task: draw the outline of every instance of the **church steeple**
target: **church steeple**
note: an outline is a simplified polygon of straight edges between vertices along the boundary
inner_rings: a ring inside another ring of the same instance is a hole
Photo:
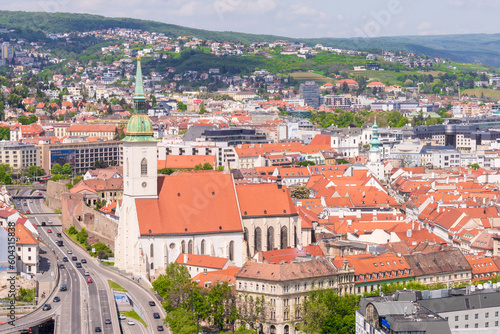
[[[140,57],[138,57],[137,60],[137,65],[135,85],[135,93],[133,98],[134,102],[134,113],[144,114],[145,112],[145,99],[143,83],[141,66]]]
[[[134,104],[134,112],[127,125],[126,136],[122,141],[135,142],[154,141],[152,124],[150,119],[146,114],[145,99],[141,66],[140,57],[137,57],[137,67],[134,98],[133,96]]]
[[[382,144],[378,138],[378,127],[376,121],[376,116],[375,118],[373,128],[372,140],[370,141],[371,149],[370,147],[370,152],[379,152],[380,150],[379,146]]]

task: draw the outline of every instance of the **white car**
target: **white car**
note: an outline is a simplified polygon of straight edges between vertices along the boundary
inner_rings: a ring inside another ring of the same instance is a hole
[[[84,274],[84,276],[88,276],[91,274],[87,271],[85,271]]]
[[[125,320],[126,318],[126,316],[122,314],[120,314],[119,317],[120,320]]]
[[[68,254],[72,254],[72,250],[68,249],[67,252]]]
[[[126,323],[129,325],[135,325],[135,322],[131,320],[130,320]]]

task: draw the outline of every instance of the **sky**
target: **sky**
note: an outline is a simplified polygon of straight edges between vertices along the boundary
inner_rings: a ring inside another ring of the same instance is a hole
[[[18,0],[14,1],[1,1],[0,10],[89,13],[113,17],[127,17],[150,20],[196,28],[219,31],[233,31],[257,34],[268,34],[296,38],[339,37],[366,37],[484,33],[500,33],[498,18],[500,7],[500,0],[317,0]]]

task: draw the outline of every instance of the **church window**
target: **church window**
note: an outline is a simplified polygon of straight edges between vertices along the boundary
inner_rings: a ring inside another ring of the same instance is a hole
[[[181,252],[184,253],[185,253],[185,243],[184,239],[181,243]]]
[[[281,249],[284,249],[288,247],[288,242],[287,244],[288,237],[288,233],[286,225],[281,228]]]
[[[229,259],[232,261],[234,261],[234,241],[230,241],[229,246]]]
[[[254,247],[255,251],[261,251],[262,249],[262,232],[259,226],[256,229],[255,227],[254,238]]]
[[[267,239],[267,250],[269,251],[274,249],[274,229],[272,226],[268,228]]]
[[[150,257],[154,257],[154,246],[152,243],[150,246]]]
[[[188,252],[189,254],[193,254],[193,243],[191,239],[188,243]]]
[[[147,159],[145,158],[143,158],[141,162],[141,176],[147,176],[148,171],[147,170]]]
[[[152,271],[154,268],[154,263],[152,262],[150,268],[151,266]]]
[[[294,227],[294,247],[297,247],[298,243],[297,227],[295,225]]]
[[[129,177],[129,169],[130,171],[129,164],[129,160],[127,156],[126,163],[126,176]]]
[[[205,240],[202,240],[201,242],[200,253],[201,255],[205,255]]]

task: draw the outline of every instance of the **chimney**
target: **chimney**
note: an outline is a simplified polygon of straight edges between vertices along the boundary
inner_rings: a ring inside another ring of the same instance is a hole
[[[449,175],[446,179],[446,184],[449,184]]]
[[[365,198],[365,191],[362,192],[362,197]]]
[[[298,250],[301,251],[302,251],[303,247],[302,244],[298,244],[297,247]]]
[[[184,254],[184,263],[185,265],[188,261],[188,254]]]
[[[410,171],[410,180],[412,177],[413,173],[414,172]]]
[[[259,263],[263,263],[263,251],[259,251],[257,255],[257,262]]]
[[[276,180],[278,189],[282,189],[282,181],[281,174],[279,172],[278,170],[277,182]]]
[[[435,172],[432,172],[432,179],[435,179]]]

